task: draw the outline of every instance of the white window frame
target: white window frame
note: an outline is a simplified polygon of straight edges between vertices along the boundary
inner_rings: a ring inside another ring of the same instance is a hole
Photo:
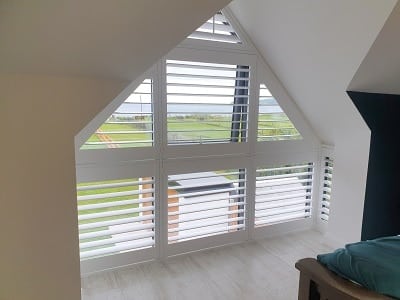
[[[157,152],[160,147],[161,136],[160,127],[163,125],[159,122],[161,110],[159,109],[161,96],[160,89],[159,70],[159,65],[155,64],[141,76],[130,84],[108,105],[86,126],[81,130],[75,138],[75,144],[76,160],[77,164],[84,163],[95,163],[105,161],[138,160],[153,159],[157,156]],[[108,118],[146,78],[152,79],[153,124],[153,129],[154,133],[153,140],[153,146],[145,147],[120,148],[112,149],[115,151],[110,151],[110,149],[94,149],[80,150],[80,148],[86,141]]]
[[[315,200],[318,194],[318,188],[315,188],[316,184],[316,178],[315,174],[319,172],[318,166],[316,162],[317,153],[310,151],[291,153],[289,152],[275,153],[275,155],[257,155],[254,161],[254,174],[253,182],[255,183],[256,172],[255,170],[261,167],[264,168],[270,168],[285,164],[292,165],[302,163],[314,163],[314,175],[312,179],[312,194],[311,198],[312,210],[312,216],[308,218],[275,224],[266,226],[254,227],[252,238],[256,239],[277,236],[286,233],[295,231],[308,230],[313,227],[313,221],[315,217],[316,205]],[[255,194],[253,200],[255,205]],[[254,185],[254,194],[255,192],[255,184]],[[254,223],[254,215],[253,217],[253,225]]]
[[[321,215],[322,201],[323,195],[324,181],[323,179],[325,175],[325,168],[324,164],[325,160],[325,157],[330,157],[334,162],[335,154],[334,146],[330,145],[322,145],[321,148],[319,157],[320,171],[319,176],[319,180],[318,185],[319,183],[318,200],[317,204],[318,206],[318,213],[315,217],[315,226],[320,232],[324,233],[327,231],[329,222],[321,219]]]
[[[85,182],[109,180],[141,177],[148,176],[154,177],[154,201],[155,243],[154,247],[105,256],[81,261],[81,268],[82,274],[89,274],[103,270],[112,269],[118,266],[128,265],[140,261],[146,261],[156,259],[160,242],[157,240],[159,235],[159,228],[157,225],[159,222],[161,209],[159,209],[160,203],[160,185],[159,178],[155,175],[159,172],[159,165],[156,160],[148,161],[126,162],[122,163],[98,162],[95,165],[91,164],[79,164],[76,169],[77,182]]]
[[[278,79],[263,59],[258,56],[257,65],[259,83],[257,91],[257,110],[259,103],[259,88],[260,84],[265,84],[269,91],[270,91],[274,98],[302,137],[302,139],[294,140],[264,141],[258,141],[256,144],[256,153],[263,153],[266,147],[273,148],[272,151],[289,151],[296,152],[309,151],[318,152],[320,147],[320,143],[316,136],[316,135],[295,103],[281,84]],[[285,147],[289,141],[290,143],[291,147]],[[258,113],[257,115],[257,123],[258,125]]]
[[[250,130],[254,124],[256,112],[254,108],[254,92],[255,88],[254,84],[253,73],[256,74],[256,56],[254,55],[231,53],[224,51],[212,51],[196,50],[181,48],[176,48],[169,53],[166,57],[166,59],[212,63],[229,64],[242,64],[250,67],[249,103],[248,120],[248,131],[247,142],[235,143],[226,143],[186,145],[168,145],[167,136],[167,125],[166,120],[163,120],[164,128],[163,152],[165,158],[174,158],[185,157],[189,153],[194,156],[208,156],[223,155],[246,154],[250,153],[250,145],[253,141],[255,139],[253,130]],[[164,108],[166,112],[166,103],[164,103]],[[164,99],[166,99],[166,95],[163,95]]]
[[[241,43],[233,43],[217,42],[205,40],[192,39],[188,38],[182,41],[177,47],[182,47],[186,48],[211,50],[220,50],[232,52],[238,52],[247,53],[256,51],[248,36],[234,16],[230,9],[227,7],[221,10],[224,15],[239,37]]]
[[[138,262],[156,259],[163,259],[174,255],[227,244],[238,243],[253,239],[276,235],[291,231],[311,228],[318,212],[319,186],[318,176],[313,176],[312,203],[313,218],[254,228],[255,186],[256,168],[308,162],[314,163],[314,174],[320,172],[319,156],[320,144],[314,132],[294,102],[233,17],[228,9],[222,11],[241,38],[242,44],[233,44],[195,40],[186,40],[157,62],[146,72],[127,87],[75,137],[77,182],[113,179],[119,178],[140,177],[145,174],[154,176],[155,186],[155,248],[150,250],[146,249],[88,260],[81,263],[81,274],[85,275],[104,270],[133,264]],[[241,64],[250,66],[250,76],[247,142],[236,143],[182,145],[168,145],[167,136],[166,59],[195,61],[224,64]],[[167,222],[168,209],[167,204],[168,174],[209,171],[236,168],[246,168],[246,226],[245,230],[176,243],[168,245]],[[113,149],[79,150],[80,147],[90,136],[135,89],[146,78],[151,78],[153,83],[153,110],[154,146]],[[261,83],[265,84],[303,138],[299,140],[290,140],[257,142],[259,87]]]
[[[178,254],[185,253],[218,246],[246,241],[249,237],[249,225],[250,220],[248,214],[248,206],[247,194],[246,196],[245,229],[229,233],[215,235],[208,237],[179,242],[179,243],[168,244],[167,221],[167,214],[163,213],[163,218],[161,226],[163,228],[162,233],[164,241],[165,249],[164,257],[173,256]],[[186,158],[170,160],[166,161],[163,166],[163,182],[168,183],[168,174],[176,174],[194,172],[202,172],[226,169],[234,169],[245,168],[248,173],[249,160],[248,158],[241,161],[229,157],[227,158],[198,158],[194,160],[191,158]],[[162,195],[163,195],[162,202],[166,206],[168,203],[167,184],[166,186],[164,183]],[[246,190],[249,183],[248,176],[246,176]],[[164,213],[167,209],[167,207],[163,207]],[[240,155],[239,159],[243,159]]]

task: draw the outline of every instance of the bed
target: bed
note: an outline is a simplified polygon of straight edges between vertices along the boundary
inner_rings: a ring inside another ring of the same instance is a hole
[[[298,261],[295,266],[300,272],[299,289],[298,300],[352,300],[356,299],[365,300],[390,299],[400,299],[400,236],[394,236],[350,244],[331,253],[320,255],[316,259],[312,258],[305,258]]]

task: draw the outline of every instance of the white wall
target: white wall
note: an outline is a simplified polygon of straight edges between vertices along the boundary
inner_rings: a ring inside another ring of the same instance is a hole
[[[80,280],[75,178],[74,136],[127,85],[207,19],[229,2],[225,0],[193,1],[182,0],[156,1],[91,0],[82,2],[77,0],[65,1],[19,1],[5,0],[0,3],[0,96],[0,205],[0,234],[2,238],[0,255],[0,299],[61,299],[71,300],[80,299]]]
[[[272,0],[268,1],[258,0],[247,1],[243,0],[236,0],[229,5],[236,16],[270,66],[304,114],[323,143],[334,145],[336,157],[333,184],[332,202],[330,223],[328,229],[328,237],[341,243],[360,239],[362,215],[369,148],[369,130],[346,93],[347,86],[390,13],[396,1],[354,0],[324,1],[310,0]]]
[[[349,86],[348,90],[378,93],[400,94],[400,39],[399,35],[400,21],[400,3],[398,2],[386,22],[374,43],[353,78]]]
[[[1,104],[0,114],[1,158],[0,178],[1,186],[0,233],[2,237],[0,263],[0,299],[80,299],[80,282],[75,177],[74,136],[83,125],[125,86],[126,82],[60,77],[18,76],[0,76]]]
[[[200,1],[190,0],[136,0],[132,1],[120,0],[45,0],[25,1],[4,0],[0,2],[0,72],[67,75],[72,76],[83,76],[133,80],[148,68],[155,61],[175,46],[194,30],[201,25],[217,11],[227,5],[231,0],[204,0]]]
[[[346,243],[358,241],[361,237],[362,220],[363,214],[366,179],[368,164],[370,140],[370,131],[360,128],[356,128],[357,131],[351,131],[347,134],[343,134],[335,143],[335,153],[334,170],[332,182],[332,191],[331,195],[332,199],[328,229],[326,233],[327,242],[336,247],[342,247]]]

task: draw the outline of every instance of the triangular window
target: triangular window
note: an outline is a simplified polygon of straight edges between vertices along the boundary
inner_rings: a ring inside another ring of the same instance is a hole
[[[268,89],[265,84],[260,84],[259,105],[258,128],[257,137],[257,141],[291,140],[298,139],[302,139],[300,134],[295,127]]]
[[[321,165],[314,171],[314,160],[309,161],[309,153],[318,147],[318,142],[287,95],[281,94],[274,98],[264,83],[281,87],[243,30],[238,31],[240,39],[233,27],[241,29],[229,11],[224,9],[228,20],[220,11],[188,37],[197,40],[185,41],[184,46],[172,50],[159,60],[140,77],[124,89],[76,138],[76,145],[89,151],[76,151],[77,206],[78,210],[81,269],[84,274],[183,253],[245,240],[249,231],[261,236],[268,226],[290,221],[307,222],[311,215],[313,173],[319,172]],[[323,201],[320,218],[327,219],[330,202]],[[327,192],[323,195],[325,200],[329,197]]]
[[[231,43],[241,44],[241,41],[234,29],[222,13],[223,12],[219,12],[201,26],[188,37],[194,39],[206,40],[211,41]]]
[[[80,149],[99,149],[116,148],[139,147],[151,147],[153,144],[153,116],[152,93],[152,79],[145,79],[127,99],[121,104],[84,144]]]

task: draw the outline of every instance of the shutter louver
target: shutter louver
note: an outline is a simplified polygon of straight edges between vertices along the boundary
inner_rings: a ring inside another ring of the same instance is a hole
[[[308,164],[288,165],[273,168],[257,169],[256,180],[255,222],[255,226],[262,226],[306,218],[311,216],[311,204],[312,186],[313,164],[309,163]]]
[[[321,210],[321,214],[320,216],[322,220],[327,221],[329,220],[330,207],[331,195],[332,180],[333,166],[333,159],[327,156],[326,155],[323,159],[323,168],[322,189]]]
[[[193,32],[188,38],[218,42],[234,43],[238,44],[242,43],[236,32],[222,13],[223,12],[218,12],[217,14]]]
[[[257,140],[260,141],[291,140],[301,139],[302,137],[288,117],[273,97],[268,89],[265,84],[260,84],[259,105],[258,130],[258,136]]]
[[[248,93],[250,68],[246,66],[167,60],[167,111],[168,133],[168,143],[171,145],[240,142],[246,142],[247,135]]]
[[[149,147],[153,146],[153,114],[152,91],[152,79],[145,79],[136,89],[102,125],[96,131],[80,149],[97,149],[116,148],[139,147]]]
[[[154,245],[154,180],[150,177],[143,178],[82,183],[78,184],[77,188],[80,252],[81,260],[93,258],[151,247]]]
[[[168,244],[173,243],[241,230],[245,228],[246,185],[245,180],[245,169],[230,170],[211,172],[206,172],[172,175],[169,176],[168,187]]]

